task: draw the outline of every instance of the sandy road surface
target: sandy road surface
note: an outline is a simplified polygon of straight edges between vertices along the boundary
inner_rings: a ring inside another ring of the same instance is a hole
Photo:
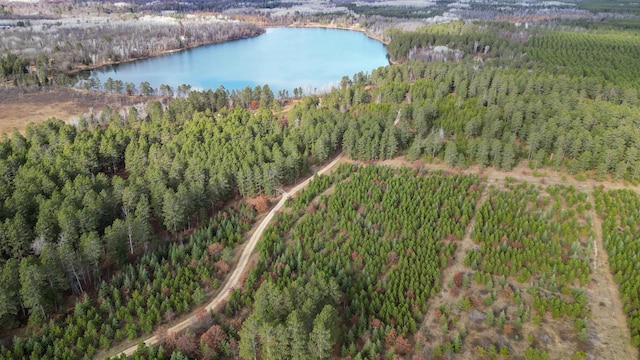
[[[309,182],[313,179],[313,175],[283,194],[281,199],[265,217],[259,225],[244,248],[239,261],[234,270],[218,294],[205,308],[208,311],[214,310],[224,301],[229,297],[231,291],[238,286],[241,276],[245,271],[249,261],[249,257],[253,252],[264,231],[275,214],[282,208],[289,197],[294,195],[308,185]],[[193,312],[192,315],[185,320],[171,327],[167,331],[171,333],[179,332],[189,327],[196,322],[196,316]],[[323,174],[328,171],[342,159],[344,153],[340,153],[336,158],[317,172],[318,175]],[[148,347],[157,344],[160,339],[155,335],[143,341]],[[130,357],[136,350],[139,346],[137,345],[128,348],[122,352],[114,355],[119,357],[122,353]]]

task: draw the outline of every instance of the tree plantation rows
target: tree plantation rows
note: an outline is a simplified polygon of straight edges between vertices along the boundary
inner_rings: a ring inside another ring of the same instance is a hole
[[[576,191],[573,187],[553,186],[540,190],[527,183],[516,184],[507,181],[505,190],[490,189],[487,199],[478,209],[471,237],[479,246],[467,252],[463,263],[472,270],[454,278],[454,286],[460,295],[452,312],[471,317],[469,310],[479,307],[484,313],[483,325],[469,321],[466,327],[474,340],[472,344],[489,357],[493,350],[499,349],[502,354],[523,354],[530,347],[549,354],[551,358],[574,356],[588,348],[586,340],[591,311],[587,305],[587,296],[582,288],[590,282],[589,259],[592,253],[592,225],[585,213],[590,207],[586,194]],[[542,339],[549,336],[562,337],[567,344],[548,344]],[[488,293],[482,297],[477,288],[485,288]],[[539,326],[543,320],[547,324],[542,330]],[[485,335],[493,332],[498,336]],[[533,327],[526,323],[533,322]]]
[[[604,191],[600,188],[594,191],[594,196],[596,200],[596,209],[603,220],[603,244],[609,255],[609,265],[619,289],[624,311],[627,316],[627,323],[631,331],[632,343],[635,347],[640,347],[640,291],[638,287],[640,283],[640,269],[638,265],[638,259],[640,242],[638,240],[640,201],[638,194],[629,190]]]
[[[532,37],[528,43],[527,54],[533,58],[547,65],[562,68],[562,72],[578,76],[601,78],[611,83],[631,86],[638,89],[638,64],[640,39],[638,39],[637,32],[609,31],[603,31],[592,33],[581,33],[556,31],[540,36]]]
[[[373,358],[377,354],[407,354],[412,351],[409,341],[426,311],[426,300],[439,292],[441,269],[446,267],[454,249],[474,211],[474,205],[478,198],[479,179],[472,176],[421,175],[406,168],[396,170],[375,166],[359,167],[350,178],[336,184],[331,195],[321,195],[310,203],[299,221],[287,220],[291,215],[283,215],[275,221],[273,235],[267,231],[260,246],[260,262],[256,270],[246,279],[245,292],[258,278],[261,284],[253,299],[253,311],[240,330],[240,355],[244,358],[252,358],[257,355],[264,359],[311,358],[328,358],[337,339],[343,356],[358,358]],[[323,298],[307,290],[295,290],[304,284],[312,283],[317,276],[326,277]],[[340,318],[329,327],[321,325],[318,319],[325,311]]]
[[[635,56],[639,44],[638,31],[640,23],[636,20],[621,20],[611,19],[603,22],[573,21],[551,25],[535,25],[526,28],[509,23],[493,22],[455,22],[422,28],[412,32],[389,30],[391,40],[388,46],[388,52],[392,59],[400,61],[413,60],[444,61],[474,58],[487,63],[496,63],[506,67],[542,70],[574,77],[591,78],[608,85],[627,86],[638,89],[639,84],[637,78],[638,56]]]
[[[182,359],[211,356],[274,359],[323,359],[336,356],[366,359],[384,357],[443,358],[457,354],[485,359],[520,357],[527,359],[563,358],[584,359],[591,353],[592,311],[588,300],[591,277],[590,266],[594,232],[590,216],[592,205],[586,194],[570,186],[556,185],[541,187],[508,179],[498,188],[491,186],[478,209],[474,211],[484,185],[477,177],[421,172],[406,168],[342,165],[329,176],[317,176],[299,196],[290,201],[291,208],[275,217],[259,245],[259,261],[247,275],[242,289],[234,290],[222,313],[215,316],[211,326],[165,340],[159,349],[140,348],[133,358]],[[621,253],[633,244],[621,229],[636,225],[627,209],[636,209],[637,194],[625,191],[607,192],[596,190],[596,210],[617,215],[606,215],[603,230],[615,237],[604,237],[607,249],[616,237]],[[627,314],[634,315],[633,278],[617,275]],[[475,219],[470,232],[474,244],[461,260],[452,258],[471,219]],[[206,351],[207,333],[216,331],[216,351]],[[611,255],[612,270],[631,258]],[[443,273],[454,274],[449,282],[442,283]],[[451,267],[455,263],[464,264],[462,271]]]

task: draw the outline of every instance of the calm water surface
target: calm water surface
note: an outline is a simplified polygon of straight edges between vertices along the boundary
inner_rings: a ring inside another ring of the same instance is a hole
[[[109,78],[133,83],[138,87],[141,82],[147,81],[156,89],[162,84],[170,85],[173,89],[182,84],[189,84],[195,89],[215,89],[222,85],[229,90],[268,84],[277,96],[278,90],[288,90],[291,95],[294,88],[302,87],[306,93],[327,90],[330,86],[339,84],[340,80],[344,75],[351,76],[360,71],[369,73],[374,69],[388,64],[385,46],[359,32],[333,29],[311,28],[269,28],[266,33],[258,37],[202,47],[168,55],[118,65],[93,71],[92,75],[97,77],[103,82]]]

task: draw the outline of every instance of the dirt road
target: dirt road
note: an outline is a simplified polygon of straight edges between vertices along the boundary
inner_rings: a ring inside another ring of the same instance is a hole
[[[608,354],[606,350],[614,344],[617,350],[614,357],[605,356],[605,358],[616,358],[617,354],[627,358],[636,358],[637,350],[630,345],[630,336],[617,292],[617,288],[608,269],[606,252],[602,248],[602,237],[600,220],[593,213],[594,225],[596,231],[594,259],[593,263],[594,271],[592,275],[595,285],[588,290],[594,293],[594,300],[602,300],[607,310],[600,309],[592,300],[590,305],[594,314],[593,324],[598,338],[595,351],[599,356]],[[489,168],[482,171],[476,168],[461,170],[453,170],[442,164],[430,164],[420,163],[423,167],[428,169],[480,174],[486,178],[487,184],[501,184],[507,176],[517,180],[546,186],[558,184],[571,185],[582,191],[589,193],[598,185],[602,185],[607,189],[629,188],[640,193],[638,187],[614,183],[588,181],[579,181],[570,177],[566,177],[548,170],[544,176],[536,176],[529,174],[531,170],[521,165],[509,172]],[[239,261],[234,270],[216,297],[205,307],[207,311],[215,310],[221,303],[227,299],[233,289],[239,286],[239,282],[248,265],[250,256],[272,218],[284,205],[287,199],[305,187],[314,178],[311,176],[282,195],[281,199],[265,217],[258,226],[242,251]],[[167,332],[179,332],[189,327],[196,322],[196,317],[193,312],[187,319],[169,328]],[[412,166],[416,165],[401,158],[379,162],[381,164],[391,166]],[[318,171],[318,175],[325,173],[337,164],[343,157],[342,152],[330,163]],[[143,341],[148,346],[158,344],[158,336],[153,336]],[[462,243],[466,250],[472,245],[467,233]],[[121,352],[129,356],[136,351],[137,345],[127,349]],[[486,192],[479,202],[478,207],[485,200]]]
[[[273,217],[284,205],[287,199],[306,187],[313,177],[311,176],[288,191],[284,193],[279,201],[264,218],[256,229],[241,253],[240,260],[230,276],[218,294],[205,308],[208,312],[214,310],[224,301],[228,298],[232,290],[238,286],[241,276],[247,268],[248,261],[263,233]],[[167,330],[170,333],[179,332],[189,327],[197,321],[195,313],[193,313],[187,319],[173,326]],[[342,152],[336,158],[317,172],[318,175],[324,174],[337,164],[344,157]],[[137,350],[138,344],[112,356],[119,357],[122,353],[129,357]],[[147,346],[157,345],[159,338],[155,335],[143,341]]]

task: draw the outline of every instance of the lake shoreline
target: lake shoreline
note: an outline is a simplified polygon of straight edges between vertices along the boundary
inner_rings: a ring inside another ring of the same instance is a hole
[[[300,28],[321,28],[334,29],[354,31],[360,32],[364,34],[369,38],[377,41],[381,43],[386,46],[389,44],[381,37],[371,33],[365,28],[358,26],[344,26],[333,24],[328,24],[313,22],[305,22],[301,23],[294,23],[285,27]],[[267,27],[283,27],[281,26],[264,26]]]
[[[95,70],[102,68],[133,62],[141,60],[145,60],[168,55],[194,49],[205,46],[225,43],[252,38],[262,35],[266,32],[265,27],[260,27],[262,31],[254,35],[237,37],[219,41],[199,43],[194,44],[183,47],[183,48],[167,50],[144,56],[135,57],[121,60],[92,65],[88,65],[84,67],[73,69],[65,73],[68,76],[78,75],[83,72]]]
[[[367,28],[365,28],[358,26],[344,26],[333,24],[329,24],[314,22],[304,22],[302,23],[294,23],[286,26],[280,25],[257,25],[266,28],[288,27],[295,28],[318,28],[335,29],[352,31],[361,32],[366,36],[371,39],[379,42],[385,46],[385,50],[389,43],[382,37],[369,32]],[[391,60],[387,51],[387,59],[390,65],[400,64],[399,62]]]
[[[240,90],[248,86],[253,87],[268,84],[273,91],[289,90],[302,86],[306,93],[329,90],[331,84],[338,82],[343,76],[365,71],[370,71],[389,65],[387,54],[384,44],[367,36],[361,31],[344,31],[346,29],[311,26],[281,26],[267,28],[265,36],[253,37],[240,42],[230,42],[190,50],[186,52],[177,52],[170,55],[112,67],[104,67],[92,72],[91,76],[98,78],[101,84],[106,84],[111,79],[136,84],[147,81],[154,89],[164,84],[174,88],[183,83],[192,85],[193,89],[214,89],[221,85],[228,89]]]
[[[386,47],[389,43],[381,37],[371,33],[365,28],[357,26],[344,26],[333,24],[327,24],[315,22],[311,22],[293,23],[288,25],[276,24],[266,24],[253,21],[247,21],[247,23],[260,27],[263,31],[254,35],[227,39],[220,41],[199,43],[176,49],[167,50],[153,54],[125,59],[116,61],[108,62],[76,68],[66,72],[67,76],[77,75],[84,72],[137,61],[155,58],[211,45],[221,44],[241,40],[257,37],[265,33],[267,28],[319,28],[334,29],[361,32],[370,39],[380,42]],[[389,65],[395,63],[389,59]]]

